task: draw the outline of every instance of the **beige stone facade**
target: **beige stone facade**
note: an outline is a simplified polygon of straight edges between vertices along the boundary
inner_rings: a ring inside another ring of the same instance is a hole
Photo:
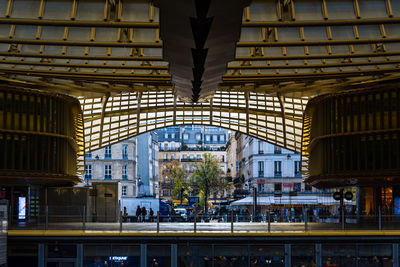
[[[93,181],[117,181],[121,183],[122,197],[132,197],[136,196],[136,137],[105,148],[94,151],[92,153],[86,154],[85,160],[86,172],[83,178],[85,183],[89,184]]]

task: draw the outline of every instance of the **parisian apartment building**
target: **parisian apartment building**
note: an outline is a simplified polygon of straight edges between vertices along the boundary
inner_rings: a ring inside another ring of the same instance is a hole
[[[132,197],[136,196],[136,156],[137,142],[136,137],[128,140],[112,145],[103,148],[86,154],[85,161],[85,167],[86,171],[84,175],[84,182],[89,185],[96,182],[121,182],[121,193],[122,197]]]
[[[121,185],[121,196],[126,198],[131,197],[158,196],[158,150],[157,135],[154,131],[150,133],[146,133],[113,145],[107,146],[101,149],[86,154],[85,161],[85,173],[83,177],[85,185],[90,185],[97,182],[119,182]]]
[[[171,195],[173,184],[170,175],[170,171],[172,164],[176,164],[184,169],[188,178],[194,170],[193,164],[198,161],[202,161],[202,157],[205,152],[210,152],[217,161],[223,173],[222,177],[226,177],[228,168],[227,161],[226,145],[230,138],[230,131],[221,128],[205,126],[192,125],[188,126],[176,126],[157,130],[159,143],[159,174],[160,198],[167,200],[171,200]]]
[[[236,133],[232,143],[236,149],[235,159],[233,156],[228,156],[229,160],[228,164],[235,175],[233,180],[243,185],[242,189],[249,190],[256,187],[258,192],[263,193],[296,192],[312,192],[312,187],[304,183],[300,170],[300,155],[291,151],[244,134]],[[233,146],[229,149],[233,150]]]

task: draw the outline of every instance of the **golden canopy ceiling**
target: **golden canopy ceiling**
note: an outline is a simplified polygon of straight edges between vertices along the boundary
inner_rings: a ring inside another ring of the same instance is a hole
[[[237,130],[298,152],[301,146],[302,115],[307,101],[311,97],[336,91],[368,86],[383,81],[393,83],[398,83],[400,63],[400,0],[255,0],[244,10],[240,38],[236,45],[235,60],[229,63],[215,94],[202,103],[194,103],[176,96],[167,62],[163,60],[163,43],[160,37],[159,10],[149,1],[121,0],[0,0],[0,80],[2,86],[40,89],[77,96],[81,102],[84,115],[86,150],[91,150],[123,140],[153,129],[180,124],[205,124]]]

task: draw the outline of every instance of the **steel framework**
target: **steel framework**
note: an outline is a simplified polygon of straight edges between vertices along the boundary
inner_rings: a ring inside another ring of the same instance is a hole
[[[387,0],[254,0],[244,11],[240,40],[237,44],[235,61],[229,63],[227,73],[223,76],[217,92],[200,104],[176,97],[168,69],[168,62],[163,61],[163,44],[160,38],[159,11],[149,0],[0,0],[0,82],[9,86],[47,90],[79,97],[84,115],[86,151],[97,149],[154,129],[173,125],[192,124],[204,124],[222,127],[242,132],[298,152],[301,147],[303,112],[308,99],[316,95],[346,90],[351,87],[383,81],[396,82],[400,75],[400,1]]]

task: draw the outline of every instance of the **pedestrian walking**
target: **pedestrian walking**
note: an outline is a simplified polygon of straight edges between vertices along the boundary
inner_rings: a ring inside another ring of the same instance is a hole
[[[126,206],[124,206],[123,211],[123,221],[126,222],[127,222],[127,217],[128,215]]]
[[[138,204],[136,211],[136,221],[139,222],[140,221],[141,213],[141,209],[139,205]]]
[[[146,219],[147,212],[145,207],[142,207],[141,212],[142,218],[142,222],[145,222],[145,217]]]
[[[149,217],[150,221],[150,222],[154,222],[153,221],[154,212],[151,207],[149,213],[150,219]]]

